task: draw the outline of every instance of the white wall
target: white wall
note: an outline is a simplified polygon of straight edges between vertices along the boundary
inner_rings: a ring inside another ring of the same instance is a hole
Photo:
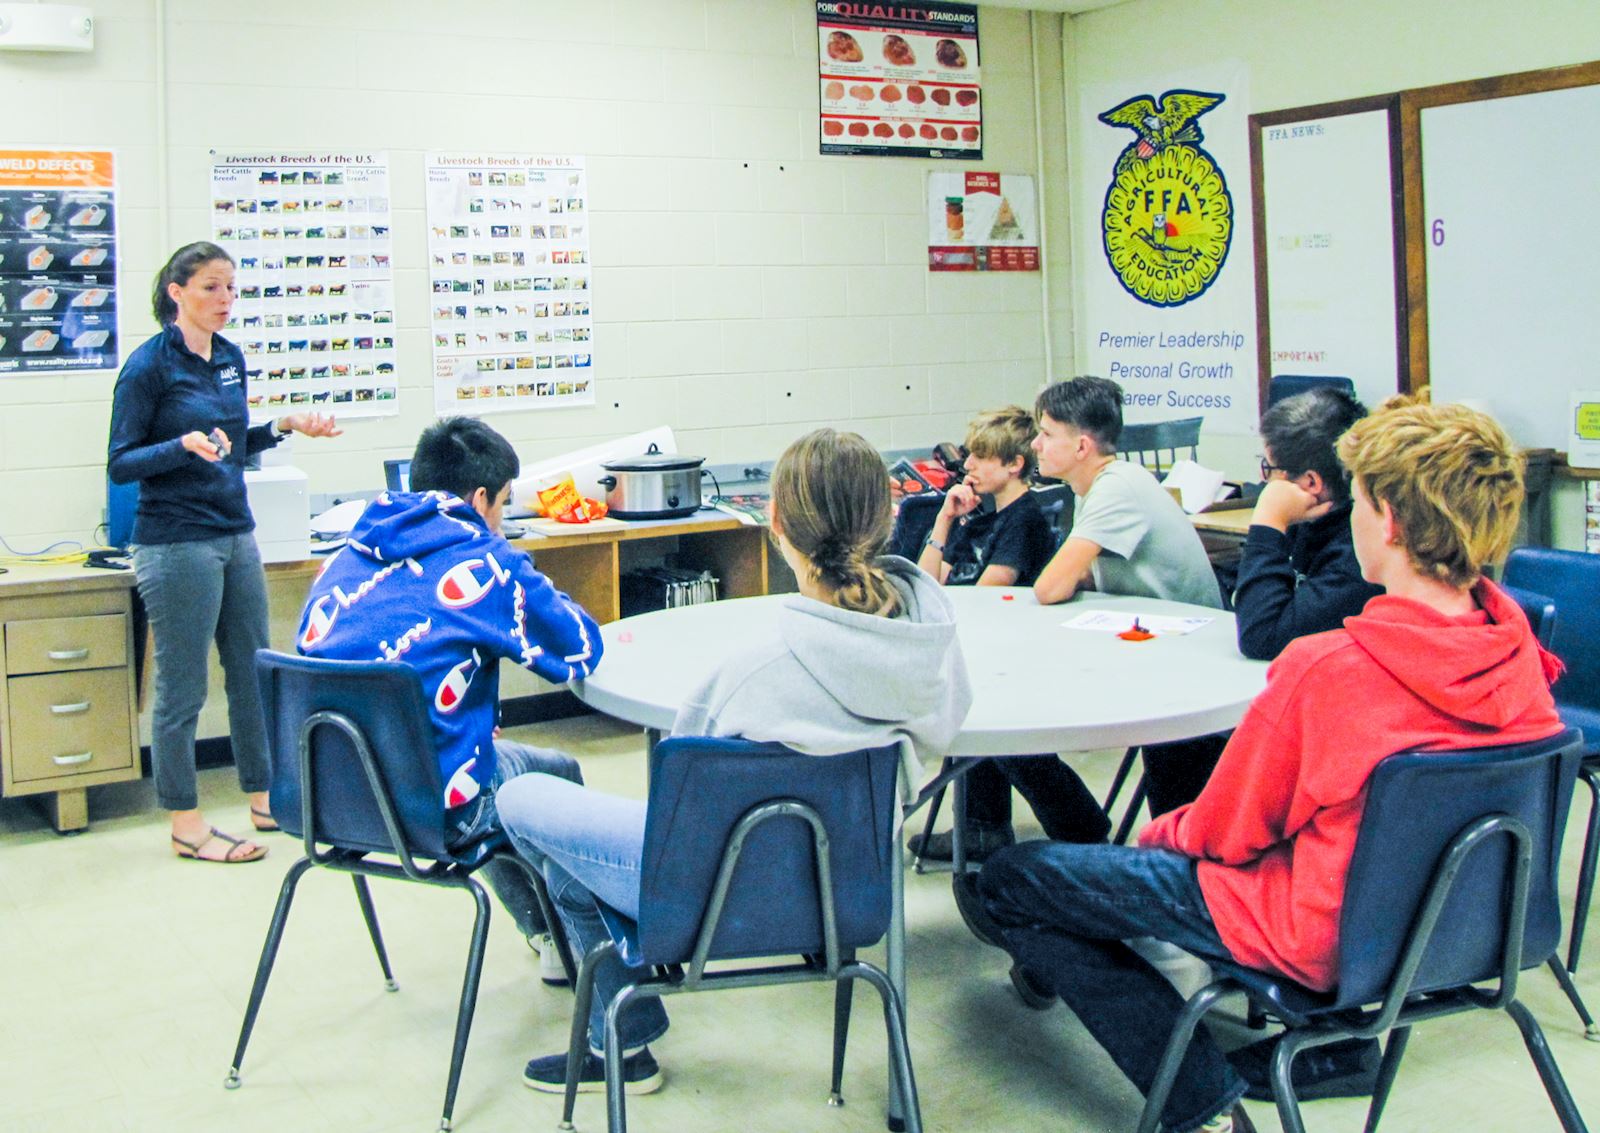
[[[209,235],[208,149],[388,150],[392,173],[401,413],[397,418],[354,422],[337,442],[296,442],[315,493],[378,485],[381,457],[407,454],[432,415],[422,160],[429,148],[585,154],[591,185],[597,403],[593,408],[497,414],[490,418],[528,460],[665,421],[678,431],[681,449],[722,461],[772,457],[797,434],[823,422],[857,429],[884,448],[958,437],[971,410],[1009,400],[1029,401],[1044,378],[1043,276],[930,274],[925,268],[924,171],[949,163],[817,156],[815,10],[807,0],[516,0],[166,0],[170,182],[159,184],[156,51],[160,8],[151,0],[96,0],[97,48],[91,56],[0,54],[0,105],[7,108],[4,145],[115,146],[120,160],[123,340],[127,351],[155,329],[144,309],[152,275],[173,246]],[[112,373],[57,377],[0,376],[0,535],[21,550],[58,538],[86,539],[100,518]],[[985,8],[981,16],[987,169],[1037,172],[1033,26],[1039,27],[1049,172],[1062,176],[1059,17]],[[1071,357],[1065,258],[1054,273],[1052,343]],[[1065,239],[1065,195],[1047,189],[1047,225]],[[172,207],[166,239],[159,232],[161,200]]]
[[[1255,0],[1132,0],[1068,20],[1063,33],[1069,123],[1078,121],[1077,95],[1085,85],[1119,81],[1137,82],[1193,67],[1199,59],[1241,59],[1248,67],[1252,114],[1444,83],[1600,59],[1600,5],[1591,0],[1532,0],[1526,3],[1485,0],[1350,0],[1337,4]],[[1242,476],[1253,465],[1258,443],[1250,438],[1207,438],[1201,459]],[[1103,259],[1091,248],[1072,263],[1074,290],[1080,293],[1093,273],[1106,270]],[[1074,195],[1069,208],[1099,211],[1101,200]],[[1068,134],[1068,162],[1082,161],[1081,143]],[[1248,185],[1248,169],[1227,170],[1234,186]],[[1237,261],[1228,270],[1251,271],[1251,264]]]

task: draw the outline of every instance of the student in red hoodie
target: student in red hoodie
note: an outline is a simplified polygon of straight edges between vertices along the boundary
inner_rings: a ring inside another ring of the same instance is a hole
[[[1333,986],[1339,959],[1338,927],[1345,882],[1372,769],[1389,754],[1409,749],[1457,749],[1532,741],[1561,729],[1548,687],[1560,665],[1537,645],[1519,608],[1480,572],[1510,548],[1523,495],[1521,459],[1493,419],[1458,405],[1434,406],[1398,399],[1354,426],[1339,443],[1339,456],[1353,477],[1352,534],[1364,579],[1385,589],[1339,629],[1298,639],[1280,655],[1198,800],[1153,820],[1134,848],[1035,842],[1009,847],[989,860],[978,880],[990,937],[1015,957],[1014,977],[1061,996],[1141,1092],[1150,1087],[1182,999],[1166,980],[1122,941],[1151,935],[1193,952],[1283,974],[1319,990]],[[1161,1118],[1168,1133],[1252,1130],[1238,1102],[1246,1086],[1205,1033],[1197,1033]]]

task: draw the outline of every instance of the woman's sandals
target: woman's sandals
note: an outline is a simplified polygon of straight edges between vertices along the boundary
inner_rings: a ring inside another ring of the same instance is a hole
[[[239,864],[260,860],[268,854],[268,848],[246,840],[233,837],[211,826],[207,837],[191,842],[172,835],[171,841],[178,856],[187,859],[225,864]],[[228,843],[228,848],[221,857],[204,856],[201,850],[215,840]]]

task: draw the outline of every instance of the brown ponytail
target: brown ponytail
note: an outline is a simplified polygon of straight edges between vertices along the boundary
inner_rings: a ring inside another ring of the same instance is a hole
[[[152,295],[152,309],[157,322],[164,327],[174,322],[178,315],[178,306],[168,293],[168,285],[175,283],[182,287],[205,265],[214,261],[224,261],[232,266],[234,262],[230,254],[217,244],[206,241],[198,241],[184,246],[177,250],[158,274],[154,283]]]
[[[887,471],[876,451],[859,435],[824,428],[795,441],[779,458],[772,476],[773,509],[786,541],[807,560],[813,578],[834,594],[837,606],[853,611],[891,617],[900,612],[900,594],[876,560],[888,545],[893,521]]]

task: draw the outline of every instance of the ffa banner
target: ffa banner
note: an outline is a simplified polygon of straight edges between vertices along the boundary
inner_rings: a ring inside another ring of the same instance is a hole
[[[1080,200],[1101,202],[1100,207],[1080,210],[1079,248],[1083,248],[1086,372],[1114,379],[1124,390],[1126,420],[1145,421],[1202,416],[1209,432],[1253,432],[1258,412],[1251,226],[1247,71],[1239,66],[1086,89],[1078,128],[1085,143]]]

